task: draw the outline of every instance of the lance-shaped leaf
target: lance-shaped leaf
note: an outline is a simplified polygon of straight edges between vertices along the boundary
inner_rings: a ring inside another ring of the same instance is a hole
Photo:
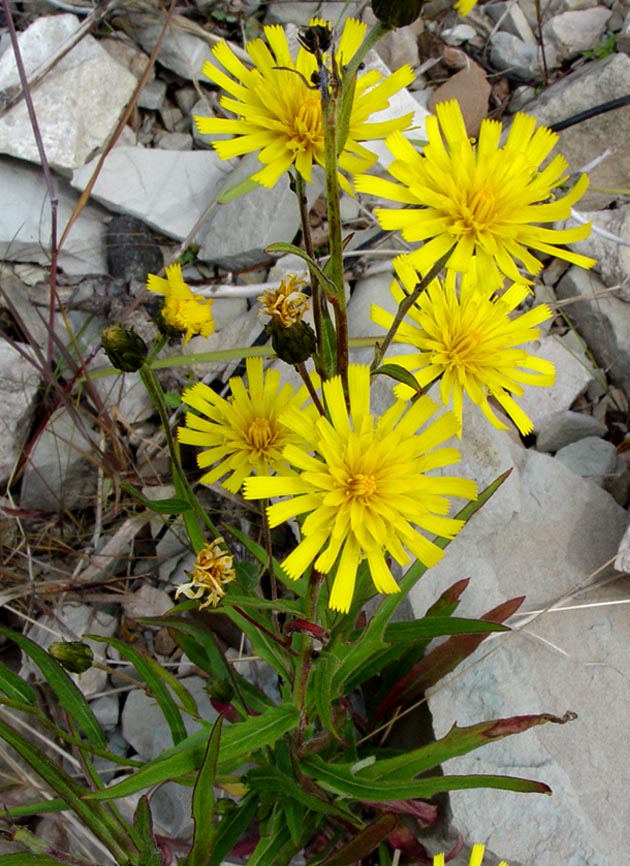
[[[192,813],[194,824],[194,833],[192,845],[188,857],[184,859],[184,866],[206,866],[211,861],[217,830],[214,820],[215,806],[214,788],[221,736],[222,716],[219,716],[212,730],[201,767],[197,777],[193,791],[192,804]]]
[[[399,821],[394,814],[384,814],[371,823],[354,837],[340,849],[319,863],[318,866],[351,866],[361,860],[377,848],[380,843],[393,831]]]
[[[455,635],[423,657],[389,692],[381,702],[375,713],[375,718],[379,719],[399,707],[408,705],[419,698],[427,689],[453,670],[466,658],[472,654],[486,637],[487,633],[479,634],[463,634]],[[512,616],[526,598],[522,596],[505,602],[489,611],[481,617],[482,621],[500,623]]]

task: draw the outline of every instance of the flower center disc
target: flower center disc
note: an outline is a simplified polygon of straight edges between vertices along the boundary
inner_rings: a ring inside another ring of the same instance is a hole
[[[359,473],[350,478],[346,485],[346,497],[356,499],[363,499],[364,502],[372,496],[376,490],[376,482],[373,476]]]
[[[319,94],[309,95],[301,104],[293,123],[293,134],[290,146],[296,151],[305,151],[311,149],[314,145],[323,141],[323,133],[321,115],[321,104]]]
[[[496,201],[494,191],[488,186],[482,186],[474,191],[467,204],[465,204],[462,210],[462,216],[463,220],[467,225],[470,231],[477,233],[484,230],[493,220],[496,214]]]
[[[256,418],[250,425],[247,434],[247,442],[250,449],[264,459],[275,442],[276,432],[267,418]]]

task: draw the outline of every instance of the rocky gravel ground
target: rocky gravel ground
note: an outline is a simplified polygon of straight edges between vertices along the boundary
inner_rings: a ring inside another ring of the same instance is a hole
[[[5,20],[0,20],[0,423],[0,544],[3,623],[26,628],[44,646],[57,635],[76,640],[85,632],[128,635],[174,669],[201,701],[208,701],[199,672],[177,654],[168,634],[142,629],[137,617],[163,614],[191,559],[177,525],[125,511],[110,478],[131,479],[149,498],[168,496],[168,465],[159,426],[136,374],[95,378],[89,387],[78,384],[84,363],[92,373],[108,366],[98,342],[103,326],[122,317],[149,335],[153,327],[143,281],[188,248],[187,279],[212,286],[218,330],[210,338],[193,337],[184,349],[188,354],[252,344],[261,334],[256,299],[261,285],[299,267],[289,256],[276,261],[264,250],[270,242],[295,239],[299,218],[287,183],[220,205],[216,197],[252,172],[252,159],[223,163],[194,128],[190,116],[217,112],[217,94],[200,76],[211,46],[224,37],[237,47],[260,34],[263,24],[303,25],[316,13],[335,22],[349,14],[370,18],[366,3],[229,0],[183,0],[165,32],[162,7],[153,2],[30,2],[12,10],[55,193],[58,249],[57,300],[50,308],[51,219],[50,188],[43,171]],[[554,390],[531,389],[522,403],[536,425],[527,442],[470,419],[463,436],[464,473],[483,485],[511,466],[512,477],[412,594],[411,610],[420,614],[454,578],[471,577],[462,615],[475,615],[508,597],[527,595],[508,640],[486,641],[471,663],[429,699],[436,732],[497,715],[574,710],[579,718],[561,729],[536,729],[453,761],[451,773],[507,773],[541,779],[553,787],[553,798],[490,791],[456,792],[451,796],[452,834],[483,843],[514,866],[627,866],[630,846],[630,745],[628,726],[630,683],[628,506],[630,499],[630,104],[630,3],[592,0],[490,0],[461,20],[444,1],[434,0],[421,21],[384,39],[367,63],[392,68],[410,62],[417,74],[412,86],[396,98],[396,111],[415,111],[417,139],[430,106],[442,98],[458,98],[471,130],[488,114],[506,121],[519,109],[550,125],[569,120],[559,139],[573,174],[588,168],[592,184],[573,219],[593,221],[592,235],[579,250],[599,260],[592,272],[549,260],[535,292],[558,312],[534,351],[556,363],[558,381]],[[167,727],[144,691],[93,669],[79,679],[116,751],[149,759],[169,744]],[[369,198],[345,198],[341,209],[355,250],[349,270],[351,337],[371,334],[370,305],[388,297],[392,256],[405,248],[401,240],[388,240],[389,249],[369,248],[376,231]],[[162,834],[183,839],[190,833],[188,790],[170,784],[152,801]],[[193,375],[225,380],[237,362],[203,366],[192,362],[165,372],[164,387],[177,392]],[[326,238],[319,180],[312,185],[311,216],[315,237]],[[51,398],[48,356],[70,400]],[[239,510],[209,491],[209,506]],[[254,661],[250,674],[274,688]]]

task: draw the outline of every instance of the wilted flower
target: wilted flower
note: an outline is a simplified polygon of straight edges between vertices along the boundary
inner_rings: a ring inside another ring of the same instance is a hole
[[[234,580],[236,576],[233,564],[233,556],[223,548],[224,542],[223,537],[218,537],[203,548],[197,555],[190,581],[179,585],[175,592],[175,599],[184,594],[187,598],[196,600],[206,597],[199,609],[209,606],[217,606],[225,594],[225,586]]]
[[[455,100],[436,104],[436,115],[426,119],[428,143],[420,154],[400,132],[393,132],[386,143],[395,158],[387,170],[398,183],[367,175],[355,179],[355,189],[410,206],[403,208],[376,208],[375,215],[385,230],[401,230],[404,239],[410,242],[423,241],[423,245],[409,254],[409,261],[419,273],[426,274],[437,260],[452,250],[445,267],[460,272],[467,272],[475,256],[478,276],[484,286],[499,287],[505,275],[515,282],[527,282],[517,268],[517,261],[531,274],[537,274],[543,265],[529,250],[553,255],[583,267],[591,267],[595,260],[558,246],[584,239],[590,233],[590,224],[559,230],[538,225],[565,219],[588,186],[588,178],[584,173],[564,196],[555,198],[552,191],[567,179],[567,161],[559,154],[540,168],[558,140],[558,135],[542,125],[536,129],[536,118],[523,114],[516,114],[504,146],[500,146],[501,122],[485,119],[482,123],[476,146],[468,137],[459,105]]]
[[[172,264],[165,268],[166,278],[161,278],[153,274],[148,274],[146,286],[147,290],[164,296],[164,303],[161,313],[162,318],[167,328],[177,333],[183,334],[184,345],[193,335],[209,336],[214,333],[215,325],[211,310],[213,301],[202,296],[194,294],[183,279],[182,270],[180,264]]]
[[[459,462],[458,450],[440,446],[457,431],[457,419],[449,412],[432,421],[439,407],[425,395],[411,405],[399,400],[378,419],[370,413],[370,375],[368,366],[350,365],[348,372],[349,411],[340,376],[327,380],[321,386],[329,417],[308,418],[294,406],[283,414],[280,420],[308,445],[287,444],[283,456],[299,474],[245,480],[244,493],[246,499],[291,498],[270,505],[267,510],[270,527],[307,513],[301,528],[302,540],[281,565],[290,578],[299,579],[311,565],[324,574],[335,573],[328,604],[332,609],[346,613],[351,605],[359,562],[366,558],[376,592],[397,593],[398,587],[387,562],[389,555],[401,565],[409,564],[409,552],[428,567],[436,564],[445,552],[422,534],[419,529],[444,537],[454,538],[464,522],[447,517],[450,496],[468,499],[476,497],[475,483],[461,478],[427,475],[429,470]]]
[[[289,274],[281,280],[277,290],[266,290],[257,299],[262,305],[260,315],[266,315],[283,327],[287,327],[302,320],[303,315],[309,309],[308,296],[299,289],[309,284],[306,280],[298,277],[294,274]]]

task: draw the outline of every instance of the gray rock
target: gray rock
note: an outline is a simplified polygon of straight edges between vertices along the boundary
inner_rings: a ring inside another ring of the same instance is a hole
[[[597,189],[625,189],[630,175],[630,151],[625,145],[630,136],[630,106],[626,106],[581,122],[561,132],[556,152],[562,153],[568,160],[570,172],[576,172],[609,149],[612,154],[589,172],[590,188],[578,205],[579,210],[605,208],[615,196]],[[567,119],[589,108],[626,95],[630,90],[630,57],[624,54],[613,54],[605,58],[588,63],[544,90],[530,103],[523,106],[523,110],[537,117],[542,124],[550,124]]]
[[[589,436],[561,448],[556,454],[556,459],[576,474],[595,483],[601,487],[605,486],[606,477],[614,474],[617,464],[617,455],[615,446],[610,442],[594,436]]]
[[[615,569],[621,572],[628,574],[630,573],[630,524],[629,524],[621,540],[615,560],[614,565]]]
[[[628,304],[611,294],[596,274],[574,266],[569,269],[556,288],[559,299],[574,300],[565,306],[565,313],[574,323],[581,336],[585,339],[599,367],[607,373],[613,381],[621,387],[626,395],[630,397],[630,318]]]
[[[527,44],[533,46],[537,46],[538,42],[530,24],[521,8],[519,4],[515,3],[505,2],[505,0],[499,0],[499,2],[490,3],[485,5],[484,11],[497,25],[500,21],[500,29],[517,37]]]
[[[472,39],[476,36],[476,30],[471,26],[465,23],[461,23],[449,28],[443,30],[440,35],[441,40],[446,44],[450,46],[458,46]]]
[[[630,54],[630,12],[625,16],[621,30],[617,35],[617,50],[626,54]]]
[[[127,741],[138,754],[141,759],[150,760],[173,745],[168,725],[156,699],[146,693],[144,689],[132,689],[127,696],[122,714],[122,732]],[[211,705],[205,687],[205,680],[197,676],[192,676],[181,679],[181,685],[191,693],[197,704],[200,717],[211,723],[217,719],[217,713]],[[200,724],[184,713],[182,715],[186,729],[189,734],[200,728]]]
[[[224,204],[218,204],[200,229],[198,240],[201,245],[199,258],[230,270],[258,265],[270,257],[264,250],[271,242],[293,240],[299,228],[299,214],[296,197],[289,187],[288,176],[283,176],[272,189],[258,186],[246,195]],[[243,158],[226,185],[227,189],[249,177],[262,167],[255,153]],[[319,173],[314,173],[314,182],[307,187],[309,202],[313,203],[323,188]]]
[[[123,611],[126,617],[135,619],[143,617],[156,617],[160,616],[170,609],[173,605],[169,596],[165,591],[152,586],[148,584],[144,584],[123,602]]]
[[[161,79],[154,79],[146,84],[142,90],[138,98],[137,104],[139,108],[143,108],[149,110],[160,110],[165,102],[167,83]]]
[[[124,214],[115,216],[108,225],[106,235],[107,264],[110,275],[127,283],[137,279],[144,283],[148,273],[157,274],[162,269],[164,262],[162,253],[147,226],[138,218]]]
[[[83,163],[108,140],[136,85],[136,78],[108,54],[92,36],[85,36],[55,65],[32,91],[32,97],[49,163],[61,171],[69,172]],[[24,32],[19,34],[20,51],[29,76],[59,48],[80,26],[80,20],[70,13],[37,18]],[[0,117],[0,152],[38,163],[39,155],[31,127],[26,102],[22,100]],[[20,83],[13,52],[6,52],[0,59],[0,90],[6,90]]]
[[[591,212],[582,211],[580,215],[583,219],[591,221],[594,226],[621,239],[621,242],[607,237],[594,230],[584,241],[571,245],[573,249],[595,258],[597,262],[594,269],[600,274],[605,284],[613,289],[613,294],[625,301],[630,301],[630,247],[622,242],[630,236],[630,205],[624,204],[614,209]],[[560,225],[573,228],[578,223],[571,218]]]
[[[594,866],[621,866],[627,859],[627,833],[629,754],[618,746],[627,736],[625,715],[616,709],[625,706],[630,680],[629,609],[622,605],[545,614],[521,631],[486,641],[473,657],[431,692],[429,702],[437,735],[443,736],[455,721],[461,726],[487,719],[544,711],[561,715],[568,709],[578,712],[578,720],[564,727],[549,725],[489,745],[445,764],[446,772],[456,774],[481,773],[522,776],[551,784],[554,797],[530,796],[480,789],[451,793],[454,823],[467,840],[482,840],[511,863],[520,862],[526,866]],[[462,577],[471,577],[457,615],[477,616],[508,598],[526,593],[525,611],[538,610],[572,592],[614,556],[629,517],[605,492],[568,471],[557,459],[521,448],[477,418],[463,432],[464,466],[457,471],[483,483],[513,464],[514,470],[510,478],[449,547],[443,561],[425,574],[410,594],[415,614],[423,614],[439,593]],[[601,600],[618,597],[618,589],[601,587],[596,596]]]
[[[566,60],[574,57],[582,52],[593,49],[601,40],[612,12],[604,6],[596,6],[592,8],[564,12],[558,15],[554,15],[543,27],[543,38],[556,48],[559,60]]]
[[[491,36],[490,41],[491,48],[490,57],[493,66],[512,81],[524,84],[538,80],[541,76],[543,71],[542,53],[538,47],[527,44],[521,39],[508,32],[498,31]],[[546,44],[545,53],[549,67],[555,65],[555,55],[552,48]]]
[[[51,230],[51,210],[48,191],[41,169],[9,158],[0,158],[0,187],[2,191],[2,207],[0,211],[0,258],[6,261],[32,262],[50,264]],[[103,244],[104,227],[103,220],[109,214],[100,207],[88,204],[81,212],[59,253],[58,263],[61,270],[70,275],[101,274],[107,273]],[[79,198],[63,178],[55,178],[55,186],[58,199],[58,240],[73,211]]]
[[[545,419],[559,411],[569,409],[578,397],[582,395],[595,376],[595,372],[580,343],[573,334],[569,333],[561,337],[545,336],[535,343],[527,344],[526,348],[529,353],[547,359],[554,364],[556,371],[556,382],[552,388],[536,387],[526,387],[523,396],[518,398],[518,403],[533,421],[535,428],[539,427]]]
[[[599,436],[603,437],[607,431],[607,427],[591,415],[587,415],[572,411],[561,411],[546,418],[537,431],[536,447],[538,451],[543,452],[555,453],[564,447],[587,437]]]
[[[22,452],[33,411],[35,395],[39,386],[40,378],[35,366],[6,341],[0,338],[0,404],[2,408],[2,434],[0,438],[0,486],[4,486],[16,468],[18,459]]]
[[[96,486],[97,467],[86,456],[96,442],[96,435],[92,432],[88,421],[83,417],[82,429],[78,430],[74,419],[69,416],[64,407],[53,414],[31,450],[24,471],[20,496],[21,508],[48,511],[69,510],[88,507],[93,504],[93,496]]]
[[[265,24],[277,24],[284,25],[289,23],[293,23],[302,26],[307,23],[309,18],[316,15],[320,5],[318,1],[310,2],[303,0],[271,0],[267,7],[265,15]]]
[[[161,232],[181,240],[186,238],[202,215],[213,201],[230,172],[230,164],[222,162],[213,152],[186,152],[151,150],[135,147],[115,147],[108,156],[91,195],[112,209],[134,216]],[[72,185],[83,191],[91,176],[94,165],[89,164],[74,172]]]
[[[114,730],[118,724],[120,713],[119,696],[116,694],[107,694],[92,701],[90,705],[99,724],[106,732],[110,732]]]
[[[191,134],[180,132],[169,132],[161,135],[156,139],[156,146],[160,149],[170,151],[178,151],[180,152],[193,150],[193,138]]]
[[[118,618],[88,605],[69,602],[55,609],[53,614],[43,616],[28,632],[28,636],[41,647],[46,648],[54,641],[65,640],[75,641],[84,639],[84,634],[93,634],[106,637],[113,637],[118,627]],[[99,693],[104,689],[107,681],[107,672],[92,666],[90,669],[79,675],[72,675],[86,697]],[[91,647],[96,658],[105,656],[105,644],[87,639],[86,643]],[[25,659],[21,672],[21,676],[26,676],[35,670],[33,663]]]
[[[185,29],[177,15],[174,15],[157,56],[157,61],[163,66],[185,79],[195,81],[202,78],[201,69],[206,60],[213,62],[208,40]],[[153,51],[162,31],[164,16],[154,12],[140,12],[128,16],[125,25],[133,39],[149,54]]]

